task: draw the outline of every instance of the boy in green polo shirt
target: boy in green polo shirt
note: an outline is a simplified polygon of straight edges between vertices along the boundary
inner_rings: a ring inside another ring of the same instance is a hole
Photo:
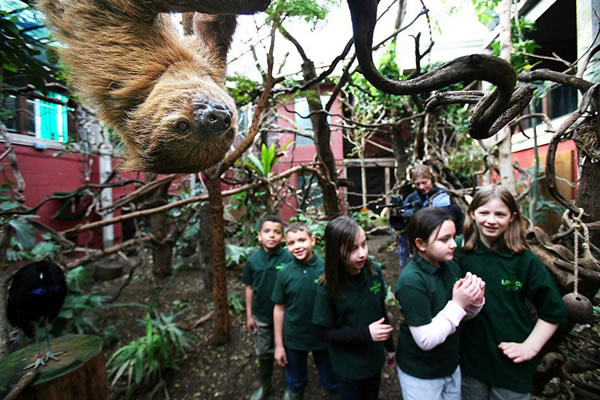
[[[294,259],[278,273],[271,300],[275,303],[273,315],[275,334],[275,359],[279,366],[285,366],[285,375],[287,386],[283,399],[302,399],[304,388],[308,382],[307,369],[307,354],[312,351],[314,361],[319,373],[321,385],[331,394],[332,398],[337,398],[337,386],[331,365],[327,348],[327,344],[321,336],[319,328],[311,323],[316,290],[319,278],[323,274],[324,266],[323,260],[313,252],[312,248],[316,240],[307,226],[300,223],[293,223],[286,229],[286,241],[287,247]]]
[[[266,399],[270,389],[273,366],[274,343],[273,334],[273,310],[274,304],[271,300],[271,296],[278,271],[285,265],[293,259],[287,249],[281,246],[283,235],[283,222],[276,216],[268,215],[262,220],[258,238],[261,247],[248,258],[243,271],[242,281],[246,286],[245,290],[246,308],[246,325],[249,331],[255,334],[255,345],[259,363],[260,375],[260,385],[257,391],[253,393],[251,400],[259,400]]]

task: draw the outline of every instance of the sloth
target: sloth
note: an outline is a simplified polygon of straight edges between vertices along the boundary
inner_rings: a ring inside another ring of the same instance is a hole
[[[236,16],[194,13],[194,31],[192,35],[182,35],[169,15],[161,12],[155,2],[147,0],[41,0],[38,4],[55,36],[64,45],[57,48],[68,67],[71,84],[79,96],[95,108],[100,119],[120,133],[128,150],[122,169],[160,173],[193,173],[207,168],[221,161],[237,133],[237,117],[235,103],[225,89],[226,57],[236,25]]]

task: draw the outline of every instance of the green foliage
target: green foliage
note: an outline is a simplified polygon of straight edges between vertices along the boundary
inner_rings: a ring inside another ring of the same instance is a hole
[[[485,152],[471,137],[466,134],[468,122],[468,110],[467,106],[461,107],[452,106],[447,109],[451,112],[447,115],[451,121],[453,121],[457,135],[457,142],[456,147],[449,151],[447,161],[448,167],[459,180],[464,187],[473,186],[476,172],[482,169],[482,162]]]
[[[225,244],[226,261],[226,265],[229,266],[236,265],[240,265],[256,250],[256,246],[239,246],[231,244]]]
[[[535,204],[535,221],[536,225],[542,225],[548,222],[550,215],[562,215],[565,209],[564,207],[558,204],[553,200],[542,197],[538,197],[538,198]],[[528,218],[531,218],[529,207],[529,204],[531,200],[531,193],[526,199],[522,200],[521,205],[524,216]]]
[[[25,249],[31,249],[35,244],[35,231],[33,225],[28,221],[24,219],[13,219],[8,222],[9,226],[14,230],[17,239]]]
[[[233,310],[237,315],[245,310],[245,298],[240,296],[237,291],[233,290],[228,293],[228,301],[229,305]]]
[[[261,188],[254,189],[250,192],[243,192],[232,196],[226,208],[227,212],[236,212],[241,214],[238,220],[240,227],[236,232],[235,237],[243,239],[244,245],[251,245],[255,243],[255,239],[260,228],[260,220],[266,214],[267,191]],[[261,178],[267,178],[272,175],[271,171],[278,161],[281,156],[293,142],[289,141],[279,148],[272,144],[268,147],[263,143],[261,147],[261,158],[259,159],[254,154],[248,153],[242,158],[241,162],[248,170],[252,171]]]
[[[167,369],[178,369],[183,355],[193,344],[193,336],[180,328],[174,321],[177,315],[165,316],[157,312],[152,319],[150,314],[146,314],[145,320],[140,322],[145,325],[146,331],[145,335],[118,349],[110,358],[107,363],[112,386],[122,380],[126,380],[126,398],[133,398],[135,389],[146,389],[161,381],[163,371]]]
[[[497,7],[501,0],[472,0],[473,6],[474,4],[476,14],[480,22],[487,26],[491,26],[495,19],[496,15],[493,10]]]
[[[271,170],[277,161],[275,150],[275,144],[272,144],[267,148],[264,142],[261,147],[261,159],[259,160],[256,156],[252,154],[247,154],[248,161],[246,161],[245,165],[256,172],[261,176],[265,177],[269,177],[271,174]]]
[[[0,187],[0,210],[5,212],[16,211],[12,214],[8,213],[0,217],[0,226],[7,226],[11,228],[7,231],[11,236],[7,249],[1,249],[6,252],[6,260],[11,263],[22,261],[34,261],[41,260],[48,257],[53,258],[58,254],[60,247],[57,243],[52,241],[51,235],[47,233],[43,233],[39,236],[44,240],[36,243],[36,231],[30,219],[39,218],[39,216],[32,214],[20,214],[16,213],[22,206],[22,204],[13,200],[11,194],[11,189],[16,183],[5,177],[4,183]],[[0,164],[0,171],[2,167]]]
[[[246,77],[238,75],[226,78],[229,81],[234,83],[234,87],[228,86],[228,91],[235,101],[238,107],[245,105],[249,103],[253,100],[252,93],[260,86],[259,82],[254,81]]]
[[[391,307],[399,307],[399,303],[395,296],[393,289],[391,285],[386,285],[386,291],[385,304]]]
[[[266,11],[267,15],[267,22],[270,22],[276,19],[282,20],[288,17],[295,17],[303,19],[307,23],[311,23],[313,29],[321,22],[325,19],[330,8],[331,7],[339,4],[339,0],[273,0]]]
[[[242,238],[244,245],[249,246],[256,245],[256,240],[260,227],[260,218],[266,214],[266,208],[264,198],[267,192],[263,191],[256,191],[252,192],[244,192],[231,196],[230,200],[226,207],[226,212],[241,212],[242,214],[238,221],[239,227],[234,236],[237,238]]]
[[[54,321],[50,330],[53,336],[58,336],[64,331],[80,334],[91,332],[97,334],[99,331],[96,321],[107,297],[97,291],[93,291],[86,293],[92,283],[92,279],[84,267],[80,266],[67,272],[66,279],[68,291],[62,308],[58,315]]]
[[[547,198],[539,194],[539,191],[530,190],[528,194],[520,203],[521,209],[524,216],[531,220],[532,218],[530,207],[531,202],[535,200],[535,208],[533,211],[533,219],[536,225],[543,225],[549,221],[550,216],[555,215],[563,215],[565,208],[552,199]],[[535,170],[535,165],[527,169],[536,184],[539,186],[545,177],[545,174],[536,175]]]
[[[0,82],[3,82],[6,73],[19,74],[25,75],[25,81],[44,93],[47,92],[45,85],[44,80],[49,74],[42,64],[34,58],[41,54],[41,51],[33,46],[21,33],[16,23],[18,17],[14,14],[10,16],[6,11],[0,10],[0,58],[1,62],[0,77]]]
[[[382,226],[384,227],[387,226],[389,219],[386,217],[382,217],[374,212],[366,208],[359,211],[354,212],[353,217],[366,232],[374,228]]]
[[[526,38],[527,34],[535,31],[535,25],[533,21],[528,21],[521,17],[516,25],[513,19],[511,22],[511,28],[512,44],[513,48],[511,56],[511,62],[517,73],[522,71],[531,69],[534,65],[529,64],[529,57],[524,53],[533,54],[540,46],[534,41]],[[491,44],[493,56],[500,56],[500,41],[496,41]]]
[[[22,261],[34,261],[41,260],[45,258],[55,258],[61,248],[57,243],[50,240],[50,234],[43,234],[41,237],[47,241],[38,242],[32,246],[34,247],[27,247],[31,244],[30,240],[26,240],[24,245],[19,239],[17,235],[12,236],[9,242],[9,246],[6,250],[6,260],[12,263]],[[8,224],[12,226],[14,222],[20,220],[11,220]]]

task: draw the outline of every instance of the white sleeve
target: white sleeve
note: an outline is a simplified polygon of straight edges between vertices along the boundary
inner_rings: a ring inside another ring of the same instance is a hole
[[[455,332],[457,327],[461,321],[467,314],[465,310],[457,304],[450,300],[447,304],[432,320],[429,324],[418,326],[409,326],[409,329],[415,342],[422,350],[427,351],[432,349],[445,341],[448,336]]]
[[[482,303],[477,305],[473,304],[469,306],[465,309],[466,313],[465,320],[468,320],[474,318],[482,309],[485,304],[485,298],[484,296]]]

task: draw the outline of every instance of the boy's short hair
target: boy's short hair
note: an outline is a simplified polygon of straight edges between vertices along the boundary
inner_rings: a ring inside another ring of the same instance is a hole
[[[312,236],[312,233],[310,229],[306,224],[300,222],[296,222],[291,224],[286,228],[285,233],[302,231],[307,233],[310,236]]]
[[[260,229],[262,229],[263,225],[267,222],[272,222],[280,224],[283,230],[284,225],[282,221],[278,216],[272,215],[266,215],[261,221],[260,225]]]

